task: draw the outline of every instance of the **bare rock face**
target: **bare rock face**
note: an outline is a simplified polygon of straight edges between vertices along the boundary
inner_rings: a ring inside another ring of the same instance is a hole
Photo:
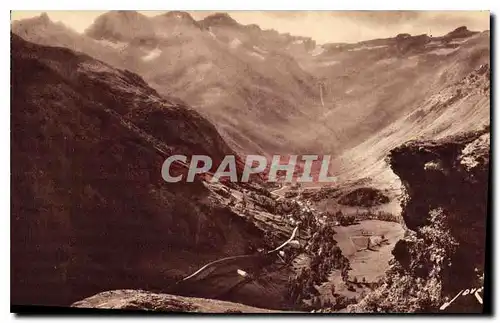
[[[191,312],[214,313],[270,313],[278,311],[257,308],[236,303],[209,299],[187,297],[165,294],[157,294],[140,290],[116,290],[101,293],[77,302],[70,306],[78,308],[111,309],[130,310],[169,312]]]
[[[405,186],[409,198],[405,203],[403,211],[404,220],[409,229],[415,230],[430,223],[429,212],[434,209],[441,208],[447,211],[449,217],[446,221],[452,235],[456,238],[464,252],[464,260],[468,259],[467,263],[483,266],[484,258],[485,234],[485,226],[488,203],[488,188],[490,136],[489,129],[465,134],[435,142],[411,142],[393,150],[390,155],[391,165],[394,171],[401,179]]]
[[[110,39],[118,41],[129,41],[136,38],[141,38],[145,39],[150,38],[154,38],[155,35],[153,26],[149,18],[135,11],[112,11],[98,17],[94,23],[86,31],[86,33],[96,39]]]
[[[488,208],[488,189],[490,133],[489,128],[431,142],[410,142],[391,151],[389,160],[394,171],[401,179],[406,189],[406,199],[402,202],[404,220],[409,230],[405,237],[397,243],[393,251],[395,261],[389,270],[382,286],[371,293],[358,304],[349,307],[349,312],[439,312],[443,310],[450,312],[482,312],[483,306],[472,293],[457,298],[448,306],[442,306],[462,291],[483,288],[486,238],[486,224]]]
[[[465,26],[461,26],[448,33],[445,37],[450,38],[463,38],[468,37],[476,33],[476,32],[471,31]]]
[[[218,26],[218,27],[222,26],[231,27],[241,27],[241,25],[228,14],[226,13],[216,13],[206,17],[206,18],[200,21],[200,24],[205,28],[213,27]]]
[[[174,34],[179,37],[184,33],[190,31],[197,30],[201,32],[202,27],[189,13],[181,11],[171,11],[164,14],[153,17],[151,20],[154,24],[157,36],[164,36],[168,37]]]
[[[437,220],[432,218],[432,210],[443,209],[445,218],[441,219],[451,235],[458,244],[458,248],[452,258],[447,280],[443,281],[443,292],[453,291],[462,287],[468,288],[476,284],[476,271],[483,272],[486,240],[486,222],[488,211],[488,189],[490,138],[489,129],[473,132],[435,142],[425,143],[410,143],[391,151],[391,164],[396,174],[400,176],[407,190],[408,196],[403,212],[403,217],[409,229],[416,230]]]

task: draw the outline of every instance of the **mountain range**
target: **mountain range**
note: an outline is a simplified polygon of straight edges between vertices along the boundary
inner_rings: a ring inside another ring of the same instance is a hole
[[[402,34],[386,39],[379,39],[351,44],[318,44],[310,38],[281,34],[273,30],[262,30],[258,25],[242,25],[225,13],[211,15],[200,21],[194,20],[188,13],[175,11],[152,17],[132,11],[113,11],[101,15],[81,35],[58,23],[51,22],[47,15],[13,22],[12,31],[29,41],[45,45],[66,47],[85,53],[119,68],[125,68],[140,75],[160,94],[178,98],[190,105],[213,123],[228,144],[240,154],[321,153],[339,156],[347,150],[361,143],[399,119],[417,110],[425,99],[454,84],[482,65],[489,62],[489,32],[472,32],[463,26],[441,37]]]

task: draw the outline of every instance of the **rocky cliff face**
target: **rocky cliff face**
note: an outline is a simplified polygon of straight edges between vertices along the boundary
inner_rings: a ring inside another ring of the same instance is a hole
[[[490,135],[489,128],[433,142],[410,142],[391,151],[390,156],[390,164],[394,171],[401,179],[406,190],[406,197],[402,204],[404,221],[410,231],[405,239],[399,241],[393,251],[395,262],[384,285],[366,298],[363,302],[351,308],[352,311],[401,312],[439,312],[439,308],[462,290],[482,287],[484,276],[486,244],[486,231],[488,211]],[[454,312],[482,312],[482,306],[472,294],[460,297],[444,310]]]
[[[457,249],[450,255],[450,267],[443,267],[443,276],[442,296],[456,293],[460,290],[478,286],[477,273],[484,273],[486,238],[486,226],[488,211],[490,136],[489,129],[435,142],[421,143],[410,143],[392,151],[391,156],[391,165],[395,172],[402,180],[408,195],[402,214],[408,228],[415,231],[441,220],[445,229],[457,244]],[[441,218],[433,217],[432,210],[442,210]]]
[[[125,287],[164,291],[173,282],[191,272],[205,262],[223,256],[245,253],[250,242],[261,238],[261,231],[215,202],[210,191],[201,183],[165,183],[161,177],[161,166],[168,153],[206,154],[218,160],[231,151],[210,123],[189,107],[161,97],[137,75],[113,68],[88,56],[67,49],[34,45],[12,34],[11,141],[12,173],[11,228],[12,304],[65,305],[101,291]]]
[[[433,142],[410,142],[391,151],[390,158],[391,167],[401,179],[406,189],[408,199],[405,203],[402,215],[409,229],[415,230],[424,225],[428,224],[430,209],[443,208],[454,214],[454,218],[449,220],[452,230],[462,230],[453,235],[459,236],[465,234],[465,231],[475,230],[476,225],[484,224],[487,205],[490,135],[489,130],[483,130]],[[482,244],[481,239],[470,239],[464,238],[464,242],[478,241]],[[460,222],[453,223],[458,218]],[[484,228],[478,230],[484,233]]]
[[[271,313],[279,311],[265,309],[248,306],[240,304],[217,300],[200,298],[187,297],[165,294],[157,294],[140,290],[115,290],[101,293],[74,303],[71,307],[84,309],[87,308],[95,309],[118,310],[141,311],[174,312],[189,312],[212,313]]]
[[[134,11],[113,11],[99,17],[86,31],[87,34],[92,37],[98,39],[105,39],[117,41],[130,41],[137,38],[147,39],[154,37],[154,29],[150,21],[146,16]]]

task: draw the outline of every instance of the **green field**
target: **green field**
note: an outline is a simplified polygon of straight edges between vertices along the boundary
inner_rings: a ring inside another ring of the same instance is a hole
[[[366,220],[350,226],[339,226],[335,227],[335,238],[344,255],[349,259],[352,269],[349,273],[349,280],[352,281],[355,277],[358,282],[362,282],[364,278],[367,283],[375,282],[381,279],[389,267],[389,261],[392,257],[392,250],[396,242],[404,236],[404,230],[400,223],[372,220]],[[350,298],[357,298],[361,297],[363,293],[368,291],[368,288],[360,284],[350,284],[354,290],[348,290],[346,284],[342,279],[339,271],[333,271],[329,277],[329,281],[318,287],[324,301],[328,299],[333,300],[331,293],[331,286],[335,285],[335,292],[343,296]],[[382,234],[387,241],[377,246],[373,242],[380,242]],[[371,238],[372,242],[372,247],[367,250],[368,242]]]

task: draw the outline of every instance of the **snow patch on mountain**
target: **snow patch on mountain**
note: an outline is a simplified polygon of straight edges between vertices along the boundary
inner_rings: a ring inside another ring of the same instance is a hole
[[[231,49],[235,49],[239,47],[242,43],[240,39],[236,38],[232,40],[229,45]]]
[[[468,38],[464,38],[466,39],[454,40],[449,42],[448,44],[453,44],[451,45],[456,44],[454,45],[458,44],[461,44],[466,42],[470,39]]]
[[[429,52],[428,54],[433,54],[441,56],[446,55],[448,55],[452,53],[457,51],[459,49],[457,48],[441,48]]]
[[[253,46],[253,48],[252,46],[253,50],[261,54],[267,54],[268,52],[268,51],[261,48],[257,46]]]
[[[390,47],[387,45],[381,45],[377,46],[363,46],[350,49],[347,50],[349,51],[354,51],[369,50],[380,49]]]
[[[210,26],[208,30],[209,31],[209,35],[214,39],[217,39],[217,37],[212,31]]]
[[[311,55],[314,57],[321,55],[323,52],[324,54],[325,49],[321,46],[317,46],[311,51]]]
[[[261,60],[265,60],[265,58],[262,54],[255,52],[248,52],[249,55],[257,58]]]
[[[112,41],[105,39],[101,39],[99,40],[94,40],[95,42],[105,46],[113,49],[120,50],[120,51],[126,48],[128,44],[127,42],[116,41]]]
[[[332,60],[330,61],[325,61],[320,64],[323,66],[331,66],[341,63],[337,60]]]
[[[157,58],[161,55],[162,51],[158,48],[154,48],[156,49],[150,50],[148,54],[142,57],[142,60],[145,61],[151,61]]]

